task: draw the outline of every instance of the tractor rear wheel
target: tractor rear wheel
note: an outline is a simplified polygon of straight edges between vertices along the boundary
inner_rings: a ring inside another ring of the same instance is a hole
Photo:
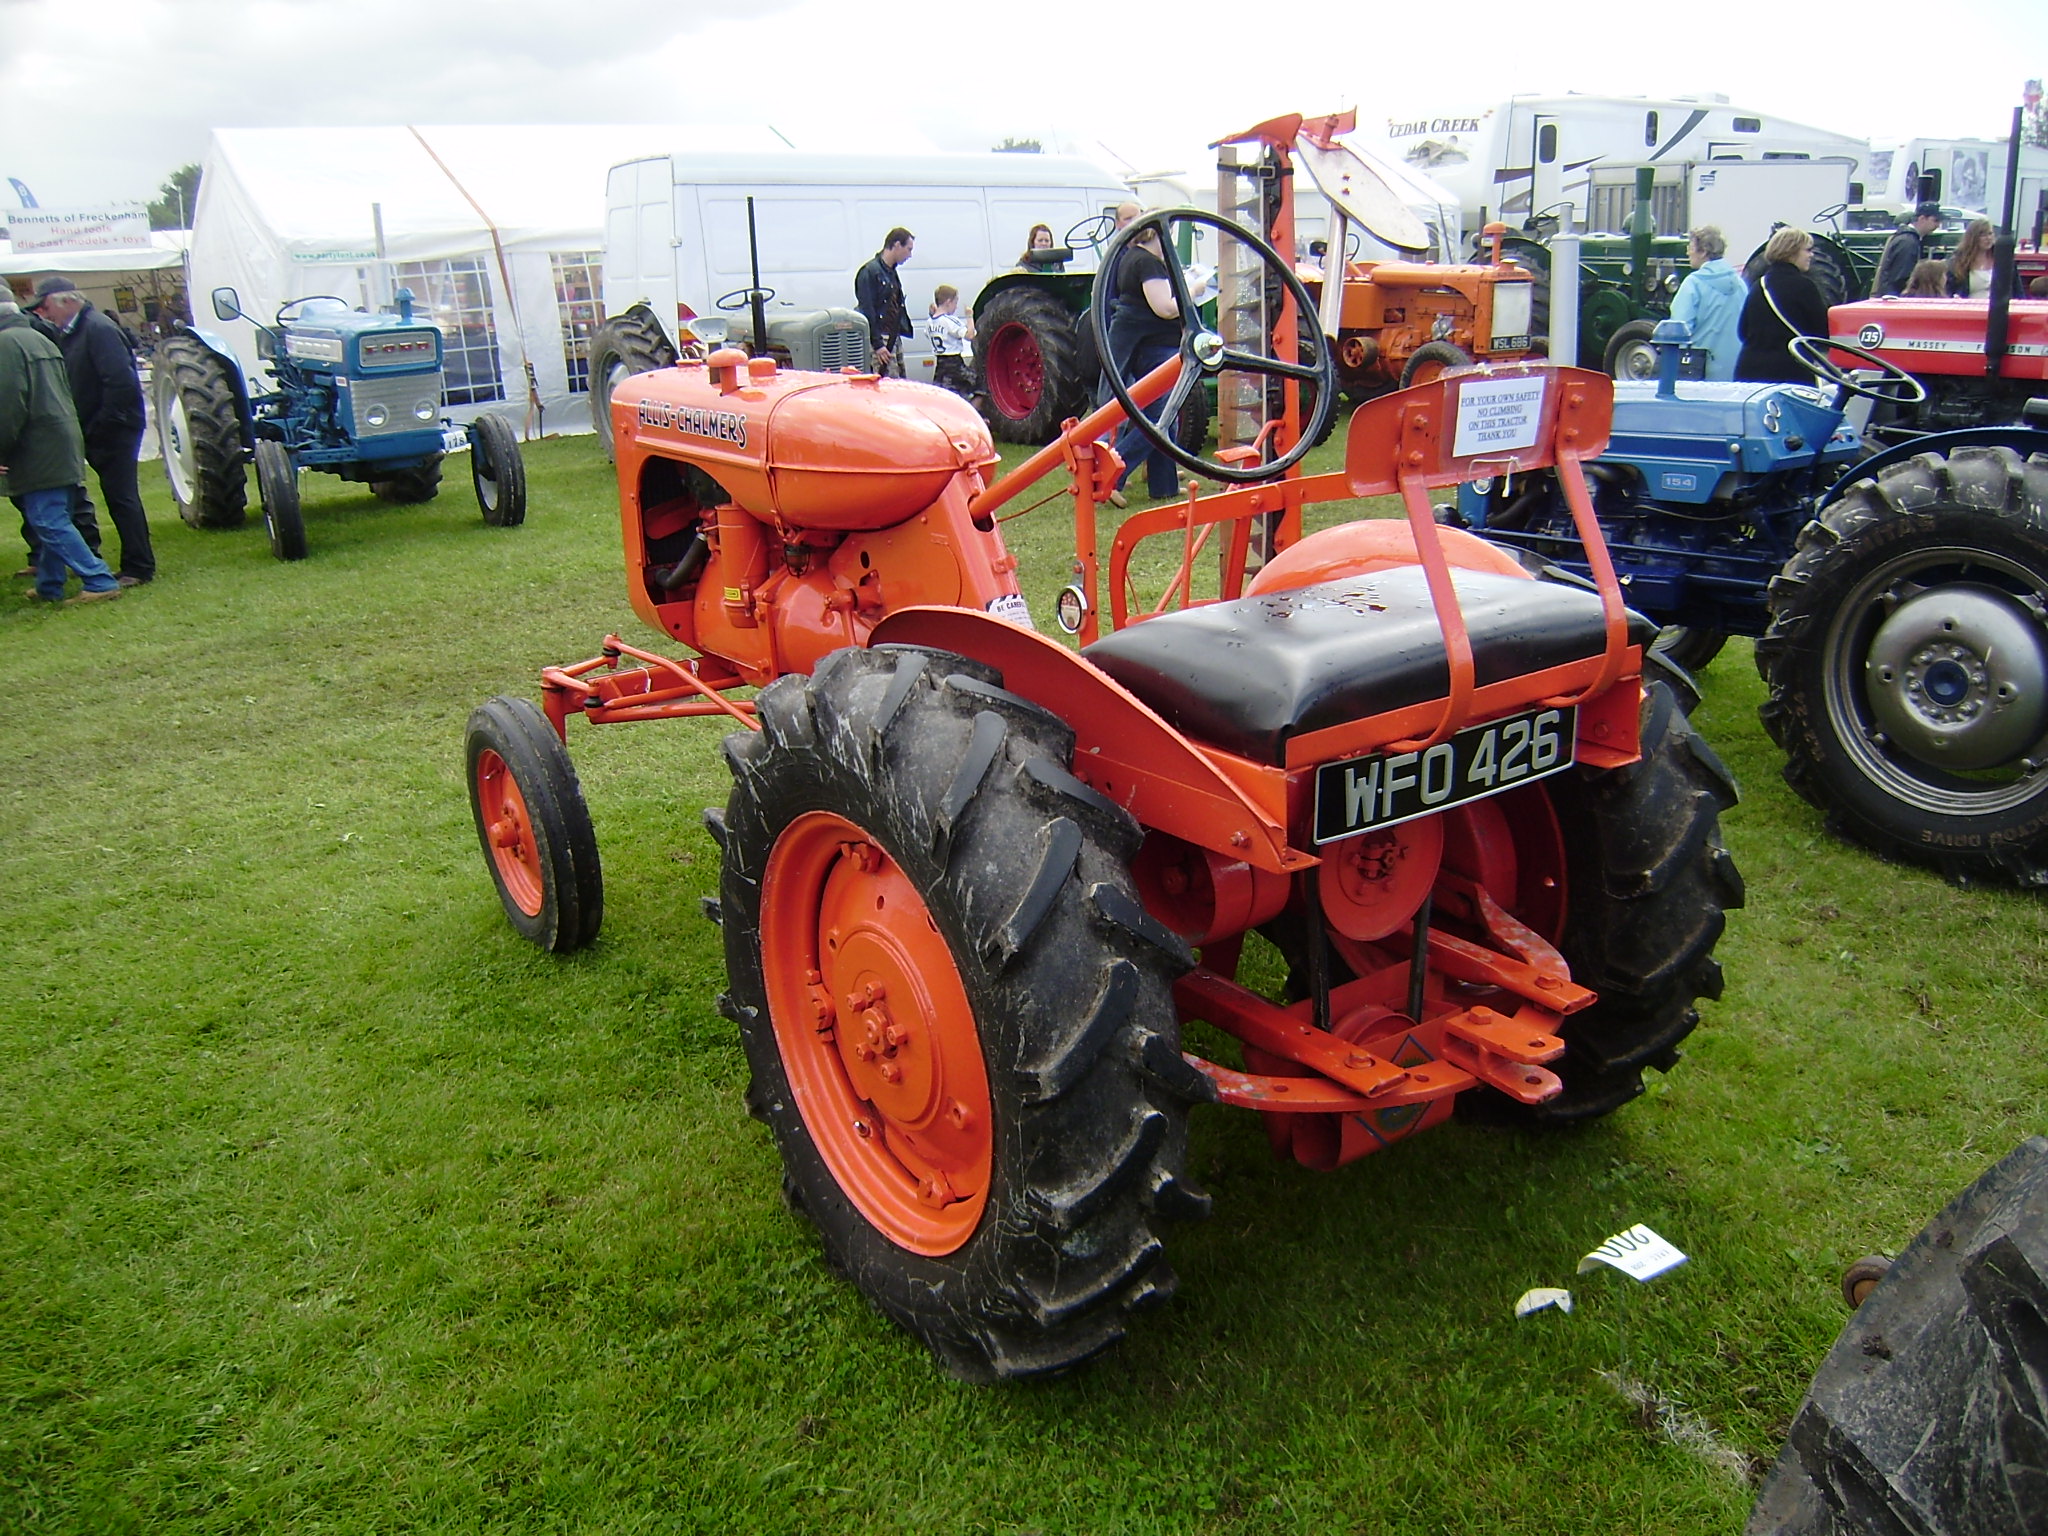
[[[1761,719],[1786,756],[1785,779],[1801,796],[1826,813],[1830,827],[1888,856],[1933,866],[1952,879],[2007,878],[2024,885],[2048,885],[2048,463],[1999,447],[1964,446],[1895,463],[1853,486],[1800,534],[1795,556],[1770,586],[1771,625],[1756,647],[1757,664],[1770,692]]]
[[[615,458],[610,397],[619,383],[632,375],[671,366],[676,362],[677,352],[650,311],[637,305],[623,314],[604,321],[591,338],[588,359],[589,398],[594,431],[608,461]]]
[[[1560,1031],[1568,1052],[1551,1066],[1564,1082],[1561,1094],[1539,1105],[1523,1106],[1488,1088],[1463,1094],[1458,1105],[1461,1118],[1534,1127],[1561,1126],[1607,1115],[1641,1093],[1644,1068],[1668,1069],[1678,1061],[1678,1046],[1699,1022],[1695,1001],[1720,997],[1723,975],[1712,954],[1729,910],[1744,904],[1743,883],[1721,839],[1717,814],[1738,798],[1730,774],[1689,723],[1671,689],[1656,681],[1645,688],[1640,720],[1640,761],[1606,772],[1579,767],[1544,782],[1563,848],[1565,909],[1557,944],[1576,982],[1597,992],[1598,1002],[1566,1019]]]
[[[443,475],[442,456],[437,452],[424,464],[370,482],[371,491],[380,499],[389,503],[405,505],[429,502],[437,497]]]
[[[164,467],[180,515],[189,526],[207,529],[240,527],[246,520],[246,480],[239,408],[231,366],[202,342],[188,335],[172,335],[159,344],[153,358],[152,394]]]
[[[467,725],[465,748],[470,800],[482,850],[508,918],[519,933],[544,949],[563,954],[588,944],[597,936],[603,917],[602,877],[595,834],[571,758],[545,715],[528,700],[498,695],[474,710]]]
[[[1649,320],[1632,320],[1617,328],[1609,339],[1604,358],[1604,370],[1617,381],[1654,381],[1658,372],[1657,349],[1650,344],[1656,323]]]
[[[516,432],[502,417],[485,413],[470,426],[472,484],[486,525],[503,527],[518,526],[525,518],[527,498],[523,459]]]
[[[1139,831],[1124,811],[1069,776],[1072,731],[1046,710],[1002,690],[994,670],[950,653],[886,647],[835,652],[810,676],[786,675],[758,695],[760,729],[725,739],[734,782],[725,815],[707,817],[725,846],[720,905],[731,990],[720,1005],[739,1026],[752,1071],[748,1108],[774,1132],[792,1200],[819,1228],[827,1258],[881,1310],[969,1380],[1040,1375],[1078,1364],[1123,1336],[1127,1314],[1166,1298],[1175,1283],[1152,1227],[1158,1217],[1205,1215],[1207,1198],[1183,1183],[1187,1103],[1210,1095],[1180,1056],[1171,982],[1193,957],[1142,911],[1129,870]]]
[[[281,561],[303,560],[309,552],[301,509],[297,470],[288,452],[281,444],[269,439],[259,439],[254,450],[259,495],[272,553]]]
[[[1085,370],[1079,317],[1054,295],[1027,287],[1011,287],[990,298],[977,320],[976,339],[984,386],[984,413],[994,436],[1001,441],[1035,444],[1050,442],[1065,418],[1085,412],[1094,382],[1094,372]]]
[[[1444,341],[1432,341],[1423,344],[1410,355],[1403,368],[1401,380],[1402,389],[1432,381],[1448,369],[1469,366],[1473,360],[1465,351],[1452,343]]]
[[[1660,630],[1654,642],[1654,650],[1688,673],[1694,673],[1704,669],[1721,653],[1729,637],[1725,632],[1697,626],[1667,625]]]

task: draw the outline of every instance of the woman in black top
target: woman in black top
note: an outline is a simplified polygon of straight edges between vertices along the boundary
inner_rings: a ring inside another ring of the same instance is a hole
[[[1180,312],[1168,274],[1156,226],[1145,230],[1116,256],[1115,288],[1117,297],[1108,328],[1111,364],[1130,387],[1177,352],[1181,335]],[[1179,475],[1174,461],[1127,422],[1116,439],[1116,450],[1127,466],[1117,488],[1119,492],[1141,464],[1145,465],[1148,493],[1155,499],[1169,499],[1179,494]],[[1157,422],[1164,397],[1146,408],[1146,415]]]
[[[1763,251],[1767,266],[1750,289],[1738,321],[1738,333],[1743,343],[1733,375],[1737,381],[1813,383],[1813,375],[1789,352],[1789,342],[1795,334],[1823,338],[1828,335],[1828,310],[1817,286],[1806,273],[1812,262],[1812,238],[1805,230],[1787,226],[1773,232]]]

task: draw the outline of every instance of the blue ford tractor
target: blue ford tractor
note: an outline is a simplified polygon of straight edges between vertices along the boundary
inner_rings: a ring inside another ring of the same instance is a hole
[[[312,469],[364,484],[389,503],[419,503],[436,497],[445,453],[469,446],[475,493],[487,524],[510,527],[523,521],[526,502],[524,468],[515,432],[502,418],[485,414],[466,429],[443,420],[443,343],[438,327],[414,317],[410,290],[399,289],[397,313],[364,313],[331,296],[294,299],[281,306],[271,327],[259,324],[258,349],[275,387],[253,391],[234,352],[217,335],[193,328],[170,337],[156,349],[153,391],[166,473],[183,519],[195,528],[237,527],[246,519],[245,464],[253,461],[272,552],[283,561],[305,558],[307,546],[298,490],[298,470]],[[233,288],[219,288],[212,295],[214,313],[222,322],[245,317]]]
[[[1787,756],[1786,780],[1841,832],[1887,855],[1932,865],[1955,879],[1998,878],[2048,886],[2048,409],[2033,401],[2023,422],[1922,435],[1869,455],[1859,432],[1867,400],[1909,406],[1925,399],[1925,385],[1884,359],[1838,343],[1793,342],[1817,385],[1678,382],[1676,366],[1686,327],[1668,320],[1657,326],[1658,379],[1616,383],[1610,449],[1586,467],[1596,516],[1631,605],[1661,625],[1660,649],[1683,669],[1705,668],[1731,634],[1756,638],[1755,660],[1769,691],[1762,722]],[[1582,540],[1552,472],[1504,474],[1462,488],[1460,506],[1439,513],[1535,561],[1590,576]],[[1836,364],[1842,353],[1857,358],[1855,373]]]

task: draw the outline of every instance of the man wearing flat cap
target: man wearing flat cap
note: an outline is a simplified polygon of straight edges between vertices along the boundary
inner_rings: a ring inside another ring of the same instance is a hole
[[[106,507],[120,540],[119,582],[126,587],[153,580],[155,562],[138,483],[138,458],[144,426],[144,403],[132,353],[120,326],[98,311],[67,277],[47,276],[37,284],[31,306],[55,332],[64,359],[83,435],[85,457],[97,477]]]
[[[1894,296],[1902,294],[1910,280],[1914,268],[1922,258],[1924,238],[1940,228],[1942,220],[1938,202],[1924,201],[1917,205],[1912,219],[1901,226],[1888,240],[1883,250],[1873,288],[1873,297]]]

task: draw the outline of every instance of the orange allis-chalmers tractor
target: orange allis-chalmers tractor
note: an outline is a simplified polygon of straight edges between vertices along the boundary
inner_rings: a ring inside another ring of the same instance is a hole
[[[730,799],[705,817],[724,854],[718,898],[731,989],[722,999],[752,1066],[747,1106],[773,1130],[793,1199],[819,1228],[828,1258],[879,1307],[969,1379],[1045,1374],[1097,1354],[1174,1287],[1158,1228],[1210,1208],[1185,1171],[1188,1108],[1218,1102],[1260,1112],[1278,1153],[1327,1170],[1463,1113],[1540,1127],[1602,1115],[1639,1093],[1645,1066],[1667,1067],[1721,980],[1711,952],[1742,889],[1717,831],[1734,789],[1665,686],[1644,676],[1649,627],[1623,607],[1579,468],[1607,442],[1611,385],[1600,375],[1537,364],[1455,373],[1358,409],[1339,472],[1303,476],[1298,463],[1335,406],[1332,361],[1297,278],[1267,244],[1213,215],[1173,209],[1146,215],[1120,240],[1192,220],[1243,246],[1252,281],[1279,296],[1264,347],[1234,346],[1190,323],[1176,355],[1001,480],[985,424],[946,390],[884,378],[792,372],[731,350],[622,381],[611,398],[629,592],[640,616],[693,654],[674,660],[610,636],[595,659],[543,671],[543,705],[493,698],[468,725],[467,771],[483,851],[514,927],[555,951],[591,941],[603,904],[596,845],[564,742],[566,724],[729,715]],[[1600,584],[1548,578],[1432,518],[1431,489],[1549,466],[1568,487]],[[1057,471],[1071,488],[1075,579],[1058,603],[1079,650],[1034,630],[998,518]],[[1099,436],[1128,415],[1148,440],[1224,488],[1128,516],[1109,543],[1105,625],[1096,516],[1120,464]],[[1217,371],[1272,382],[1282,405],[1252,443],[1198,459],[1152,423]],[[1408,515],[1302,532],[1307,506],[1398,493]],[[1284,996],[1262,996],[1237,978],[1242,948],[1256,930],[1292,965]],[[1153,536],[1169,541],[1164,595],[1138,602],[1132,550]],[[1187,1053],[1181,1026],[1200,1019],[1242,1045],[1234,1064]],[[1249,572],[1270,517],[1279,553]],[[1166,264],[1185,316],[1197,314],[1177,265]]]

